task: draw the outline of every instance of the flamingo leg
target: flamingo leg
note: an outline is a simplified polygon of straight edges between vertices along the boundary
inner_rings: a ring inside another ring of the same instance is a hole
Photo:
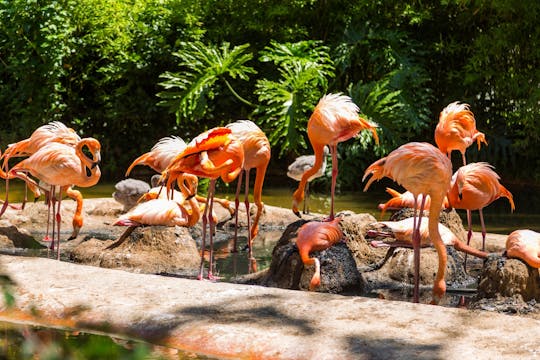
[[[57,223],[57,260],[60,260],[60,235],[61,219],[62,221],[61,214],[61,210],[62,192],[62,188],[59,189],[58,206],[56,216],[55,218]]]
[[[330,221],[334,219],[334,202],[335,188],[337,180],[338,168],[337,147],[337,145],[331,145],[330,148],[331,153],[332,157],[332,172],[331,193],[331,203],[330,214],[328,220]]]
[[[420,230],[421,222],[426,196],[423,194],[418,218],[418,220],[416,214],[417,205],[417,200],[415,197],[414,204],[414,218],[413,223],[414,229],[412,241],[413,247],[414,271],[414,283],[413,298],[413,302],[418,303],[419,301],[419,284],[420,262],[420,245],[421,241]]]
[[[206,227],[208,220],[208,207],[210,206],[205,206],[204,209],[202,217],[202,234],[201,255],[201,260],[199,273],[197,277],[198,281],[203,279],[204,267],[204,257],[206,242]],[[208,201],[210,194],[210,192],[208,192],[207,197],[207,205],[209,205]]]
[[[249,267],[248,272],[255,272],[257,267],[255,258],[253,256],[253,239],[251,231],[251,216],[250,212],[249,191],[249,179],[250,169],[245,170],[246,174],[245,185],[245,200],[244,200],[246,211],[247,220],[248,236],[248,253]]]
[[[303,213],[305,214],[309,214],[309,182],[307,182],[306,185],[304,192],[304,202]]]
[[[210,248],[209,253],[209,267],[207,276],[209,280],[214,280],[218,279],[213,275],[213,237],[215,230],[215,226],[216,224],[212,215],[213,205],[213,199],[215,195],[215,187],[216,179],[212,179],[210,182],[208,204],[209,209],[208,220],[210,224],[209,243]]]
[[[51,241],[51,239],[49,236],[50,227],[51,219],[51,214],[53,210],[51,208],[52,200],[51,196],[54,192],[54,186],[52,185],[51,184],[48,194],[46,192],[46,197],[45,195],[47,206],[47,221],[46,234],[42,241],[46,241],[45,242]]]
[[[4,162],[6,164],[5,181],[6,179],[5,185],[5,189],[6,193],[4,202],[2,207],[0,210],[0,217],[4,214],[5,210],[6,210],[9,203],[8,199],[9,189],[9,173],[7,164]]]
[[[485,251],[485,247],[486,231],[485,225],[483,217],[483,212],[481,207],[479,210],[479,214],[482,230],[482,251]]]
[[[467,238],[467,246],[471,245],[470,244],[470,241],[472,237],[473,234],[472,229],[472,211],[468,209],[466,210],[467,214],[468,229]],[[464,268],[466,272],[467,266],[467,254],[465,254],[464,259]]]
[[[239,173],[236,192],[235,197],[235,230],[233,243],[233,247],[231,251],[232,252],[238,252],[237,247],[238,225],[238,218],[239,196],[243,177],[243,171]]]

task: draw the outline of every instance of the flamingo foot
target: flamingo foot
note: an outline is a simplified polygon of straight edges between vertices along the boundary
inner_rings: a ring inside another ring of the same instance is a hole
[[[216,276],[211,273],[213,272],[209,272],[207,276],[207,279],[210,281],[215,282],[221,279],[222,279],[222,277]]]
[[[52,238],[51,237],[47,235],[48,236],[46,236],[41,240],[44,242],[51,242],[52,240]]]

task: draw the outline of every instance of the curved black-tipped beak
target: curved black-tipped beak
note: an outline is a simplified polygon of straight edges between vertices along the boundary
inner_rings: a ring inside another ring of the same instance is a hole
[[[460,192],[458,192],[458,197],[461,201],[462,199],[462,193]]]
[[[298,211],[293,211],[294,213],[298,218],[302,218],[301,213]]]

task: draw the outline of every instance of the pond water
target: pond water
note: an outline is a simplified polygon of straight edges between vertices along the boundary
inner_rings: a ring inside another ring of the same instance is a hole
[[[9,360],[30,359],[71,359],[75,360],[104,359],[122,359],[141,360],[146,359],[181,360],[194,359],[213,359],[202,355],[189,352],[185,352],[136,340],[109,336],[104,334],[94,334],[82,332],[77,330],[57,329],[28,325],[17,324],[0,321],[0,358]]]

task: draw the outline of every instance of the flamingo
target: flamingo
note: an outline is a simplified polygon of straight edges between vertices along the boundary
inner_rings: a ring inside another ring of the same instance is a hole
[[[448,199],[452,207],[459,209],[467,209],[468,232],[467,243],[468,245],[472,236],[472,221],[471,210],[478,210],[482,229],[482,250],[485,250],[485,244],[486,232],[482,209],[501,197],[506,197],[509,201],[511,207],[511,211],[515,211],[515,207],[512,194],[503,186],[499,182],[500,176],[493,170],[493,166],[485,162],[472,163],[461,167],[452,175],[451,187],[448,193]]]
[[[445,107],[440,114],[438,123],[435,130],[435,141],[440,150],[450,158],[452,150],[459,150],[462,156],[463,165],[466,165],[465,150],[476,141],[480,151],[481,143],[487,144],[484,133],[480,132],[476,129],[476,124],[474,114],[469,110],[469,104],[454,102]]]
[[[301,259],[304,265],[315,265],[315,271],[310,283],[309,288],[310,292],[320,285],[321,280],[320,275],[320,262],[318,258],[308,256],[311,251],[321,251],[329,248],[338,242],[343,238],[343,233],[339,226],[339,224],[342,219],[341,217],[337,217],[330,221],[324,222],[313,221],[308,222],[301,226],[298,232],[296,243]]]
[[[506,243],[506,256],[513,258],[518,258],[526,262],[530,266],[536,268],[540,268],[540,233],[526,229],[524,230],[516,230],[509,234]]]
[[[254,123],[248,120],[239,120],[225,126],[231,130],[233,135],[242,143],[244,154],[244,161],[243,170],[238,177],[237,188],[235,198],[235,209],[238,209],[239,203],[239,197],[242,181],[243,173],[245,173],[245,195],[244,204],[245,204],[248,228],[248,257],[250,261],[250,269],[255,270],[255,260],[252,255],[252,245],[253,239],[257,236],[259,220],[263,210],[264,205],[262,201],[262,189],[265,176],[271,155],[271,149],[268,139],[262,130]],[[257,207],[257,211],[253,223],[250,227],[249,194],[249,173],[252,168],[256,169],[256,174],[253,192],[254,201]],[[235,212],[235,232],[233,246],[233,251],[236,251],[237,241],[238,211]]]
[[[381,219],[384,215],[387,209],[394,210],[404,208],[414,208],[414,202],[415,200],[413,194],[409,191],[401,193],[391,188],[387,187],[385,191],[393,197],[385,203],[378,204],[378,209],[381,210]],[[430,196],[426,196],[424,207],[429,209],[431,201]],[[448,208],[449,206],[446,196],[443,203],[443,208]],[[421,201],[418,197],[416,200]]]
[[[302,176],[308,169],[312,168],[315,162],[315,155],[304,155],[296,158],[295,161],[288,166],[287,176],[297,181],[301,181]],[[324,147],[323,161],[321,166],[317,172],[307,179],[307,182],[304,191],[304,201],[303,214],[309,214],[309,187],[311,181],[324,175],[326,170],[327,159],[326,158],[329,153],[328,145]]]
[[[53,142],[61,143],[73,146],[82,139],[76,134],[75,130],[58,121],[54,121],[39,127],[33,132],[29,138],[20,141],[9,145],[0,159],[3,158],[2,169],[4,169],[6,176],[2,175],[6,180],[6,195],[4,204],[0,210],[0,217],[4,213],[9,203],[8,199],[9,189],[9,169],[8,165],[10,158],[14,157],[29,156],[47,144]],[[35,197],[39,197],[40,193],[38,187],[31,187]],[[22,207],[23,209],[27,199],[25,194],[25,196]]]
[[[351,98],[345,95],[339,94],[328,94],[321,98],[309,120],[307,126],[307,134],[314,151],[315,161],[313,167],[308,170],[303,174],[298,187],[293,196],[292,210],[299,217],[301,217],[298,208],[304,197],[304,190],[309,178],[316,174],[322,165],[324,156],[324,146],[328,144],[332,157],[332,168],[331,201],[329,220],[334,219],[334,198],[335,188],[338,171],[337,144],[357,135],[361,130],[370,130],[378,144],[378,137],[376,131],[376,125],[372,124],[358,115],[359,108],[353,103]]]
[[[182,153],[176,156],[162,174],[162,182],[166,180],[166,186],[168,191],[172,189],[174,180],[181,182],[189,174],[210,179],[207,197],[207,203],[202,216],[203,226],[201,263],[198,276],[199,280],[203,278],[204,257],[206,237],[206,224],[209,223],[210,230],[209,235],[209,243],[210,247],[208,279],[212,280],[216,279],[212,273],[213,255],[213,236],[215,229],[215,220],[207,214],[212,214],[213,201],[216,181],[220,177],[224,182],[228,183],[236,179],[243,168],[244,160],[244,155],[242,143],[232,135],[231,129],[224,127],[217,127],[204,132],[193,139]]]
[[[62,194],[64,192],[73,185],[81,187],[90,187],[96,184],[99,180],[101,173],[98,165],[101,158],[100,151],[101,147],[99,141],[93,138],[84,138],[79,141],[75,147],[60,143],[50,143],[38,150],[29,157],[23,160],[12,167],[9,173],[10,177],[17,177],[37,188],[38,184],[26,174],[28,172],[35,177],[51,185],[52,198],[58,199],[58,205],[56,211],[57,239],[57,257],[59,260],[59,241],[61,217],[60,213]],[[92,155],[92,159],[83,152],[83,148],[87,148]],[[54,230],[53,233],[53,241],[50,247],[54,247]],[[59,186],[58,196],[55,190]]]
[[[144,165],[148,166],[158,173],[162,173],[176,156],[177,156],[185,150],[187,145],[183,139],[177,136],[162,137],[151,149],[149,152],[143,154],[134,160],[128,168],[125,175],[127,178],[135,166],[140,165]],[[233,213],[228,200],[217,198],[213,200],[217,202],[229,211],[232,216]],[[196,195],[195,195],[198,201],[205,202],[206,198]],[[170,189],[170,193],[168,196],[172,197],[175,192]]]
[[[371,224],[373,226],[383,226],[389,228],[390,232],[379,230],[370,230],[366,233],[368,237],[392,237],[398,240],[390,243],[379,241],[372,241],[371,245],[375,247],[412,247],[413,232],[414,224],[414,218],[408,218],[398,221],[383,221]],[[438,222],[438,228],[442,241],[445,246],[453,246],[456,250],[464,252],[480,258],[487,258],[487,253],[480,251],[465,244],[457,238],[457,237],[449,228]],[[426,246],[431,244],[427,223],[429,220],[425,217],[418,222],[421,222],[420,231],[420,246]]]
[[[379,180],[384,177],[388,177],[402,185],[406,189],[412,193],[416,200],[421,193],[423,197],[419,207],[417,201],[414,205],[414,236],[412,241],[414,253],[414,282],[413,301],[418,303],[419,299],[420,228],[425,199],[428,194],[431,198],[431,203],[429,209],[428,226],[429,236],[438,254],[439,262],[435,281],[433,287],[433,298],[432,303],[437,304],[446,291],[446,284],[444,279],[447,260],[447,253],[439,231],[438,222],[439,214],[443,204],[443,199],[449,188],[452,174],[452,165],[449,159],[438,149],[431,144],[418,142],[411,142],[401,146],[383,158],[370,165],[365,171],[363,181],[370,175],[372,175],[364,188],[365,192],[374,180]],[[420,209],[419,217],[415,216],[418,208]]]
[[[181,183],[181,187],[182,199],[174,198],[176,199],[155,198],[138,204],[128,212],[121,215],[113,225],[117,225],[128,226],[125,232],[121,235],[117,241],[107,247],[106,249],[112,249],[117,247],[123,243],[136,227],[143,225],[180,226],[191,227],[197,223],[200,217],[200,210],[199,205],[194,195],[197,189],[198,183],[197,177],[185,177]],[[183,204],[188,197],[190,209],[189,211]]]

